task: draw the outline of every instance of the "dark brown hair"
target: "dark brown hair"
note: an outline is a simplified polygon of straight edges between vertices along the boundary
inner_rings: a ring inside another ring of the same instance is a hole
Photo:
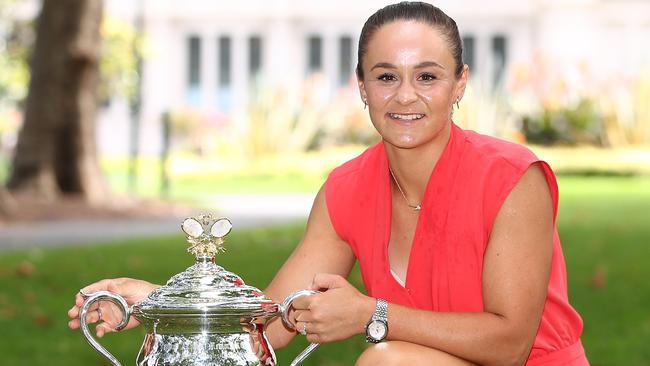
[[[357,76],[362,80],[364,76],[362,66],[363,58],[367,51],[367,46],[374,33],[382,26],[388,23],[399,20],[410,20],[423,22],[439,30],[444,38],[448,41],[450,52],[456,63],[456,67],[455,71],[456,77],[460,77],[463,71],[462,52],[462,44],[458,29],[454,20],[438,8],[430,4],[422,2],[411,2],[406,1],[395,4],[389,5],[379,10],[369,17],[362,28],[358,48],[358,61],[356,69]]]

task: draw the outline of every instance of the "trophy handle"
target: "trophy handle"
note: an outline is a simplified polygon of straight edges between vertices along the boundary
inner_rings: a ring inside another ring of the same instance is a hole
[[[86,318],[91,305],[95,302],[102,300],[110,300],[118,306],[122,312],[123,316],[122,320],[115,329],[120,330],[124,328],[128,323],[130,314],[127,302],[120,296],[107,291],[99,291],[88,295],[83,293],[82,294],[86,299],[81,308],[79,317],[82,333],[90,345],[98,352],[106,358],[115,366],[123,366],[115,357],[96,341],[89,330]]]
[[[320,293],[319,291],[304,289],[292,293],[288,295],[280,306],[282,321],[288,328],[296,330],[295,324],[290,320],[288,315],[293,303],[293,301],[299,297],[312,295]],[[312,343],[302,351],[292,362],[289,366],[296,366],[301,364],[311,353],[317,349],[321,345],[318,343]]]

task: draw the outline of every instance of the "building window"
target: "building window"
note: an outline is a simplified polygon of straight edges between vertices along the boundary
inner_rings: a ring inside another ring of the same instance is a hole
[[[201,41],[199,37],[195,36],[189,36],[188,39],[188,85],[191,87],[195,87],[199,86],[200,82],[201,51]]]
[[[475,72],[474,68],[476,67],[475,58],[475,40],[474,36],[468,35],[467,36],[463,36],[462,40],[463,48],[463,62],[468,65],[471,72]]]
[[[232,98],[233,98],[231,85],[232,83],[232,41],[230,36],[220,36],[217,41],[217,86],[217,99],[216,106],[218,110],[227,113],[231,111],[233,103]]]
[[[352,38],[348,36],[342,36],[339,40],[339,85],[344,86],[348,85],[352,72],[353,68],[352,61]]]
[[[493,70],[493,84],[496,88],[502,82],[504,77],[507,60],[507,38],[502,35],[497,35],[492,38],[492,46]]]
[[[322,68],[322,38],[319,36],[310,36],[308,39],[308,72],[319,72]]]
[[[187,102],[192,105],[198,105],[200,101],[201,65],[201,39],[197,36],[188,36],[187,41],[188,77]]]
[[[249,39],[249,73],[253,79],[255,77],[259,74],[261,68],[262,62],[262,42],[260,36],[251,36]]]
[[[220,88],[228,88],[231,84],[231,38],[227,36],[223,36],[218,39],[218,83]]]

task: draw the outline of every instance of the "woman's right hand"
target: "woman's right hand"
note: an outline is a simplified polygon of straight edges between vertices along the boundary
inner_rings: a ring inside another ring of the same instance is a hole
[[[155,289],[159,287],[159,285],[152,284],[146,281],[128,278],[118,278],[114,279],[105,279],[97,282],[85,287],[81,290],[85,294],[91,294],[95,292],[104,290],[114,293],[123,297],[129,305],[131,305],[144,299]],[[114,331],[115,327],[122,321],[122,313],[116,305],[111,301],[98,301],[92,305],[86,317],[87,324],[97,323],[99,320],[103,321],[96,326],[96,333],[97,337],[102,337],[105,333]],[[67,312],[71,319],[68,324],[69,328],[76,329],[80,328],[79,311],[85,300],[81,293],[77,293],[75,299],[75,305]],[[127,325],[124,329],[132,329],[140,324],[134,317],[130,317]]]

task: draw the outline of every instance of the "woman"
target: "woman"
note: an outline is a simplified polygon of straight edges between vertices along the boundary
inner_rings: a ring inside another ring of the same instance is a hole
[[[589,365],[580,342],[582,320],[568,303],[563,256],[555,224],[559,191],[552,170],[525,148],[458,128],[452,121],[453,107],[461,101],[468,80],[468,67],[462,63],[462,47],[455,21],[430,4],[405,2],[385,7],[369,18],[360,35],[357,74],[361,97],[383,141],[333,171],[316,197],[303,239],[265,291],[276,302],[299,288],[321,289],[321,294],[300,298],[294,302],[296,327],[312,342],[326,343],[365,333],[369,342],[376,343],[360,355],[357,365],[435,364],[440,365]],[[143,299],[156,285],[132,279],[103,280],[84,289],[89,292],[106,289],[123,295],[130,303]],[[296,335],[276,320],[268,329],[269,340],[277,348],[287,344]],[[369,297],[359,292],[344,279],[358,259]],[[98,337],[111,330],[120,316],[109,311],[109,304],[102,310],[104,323],[97,327]],[[80,325],[77,318],[82,299],[77,295],[76,304],[69,312],[73,330]],[[98,321],[98,311],[90,314],[89,321]],[[132,318],[129,327],[138,325]]]

